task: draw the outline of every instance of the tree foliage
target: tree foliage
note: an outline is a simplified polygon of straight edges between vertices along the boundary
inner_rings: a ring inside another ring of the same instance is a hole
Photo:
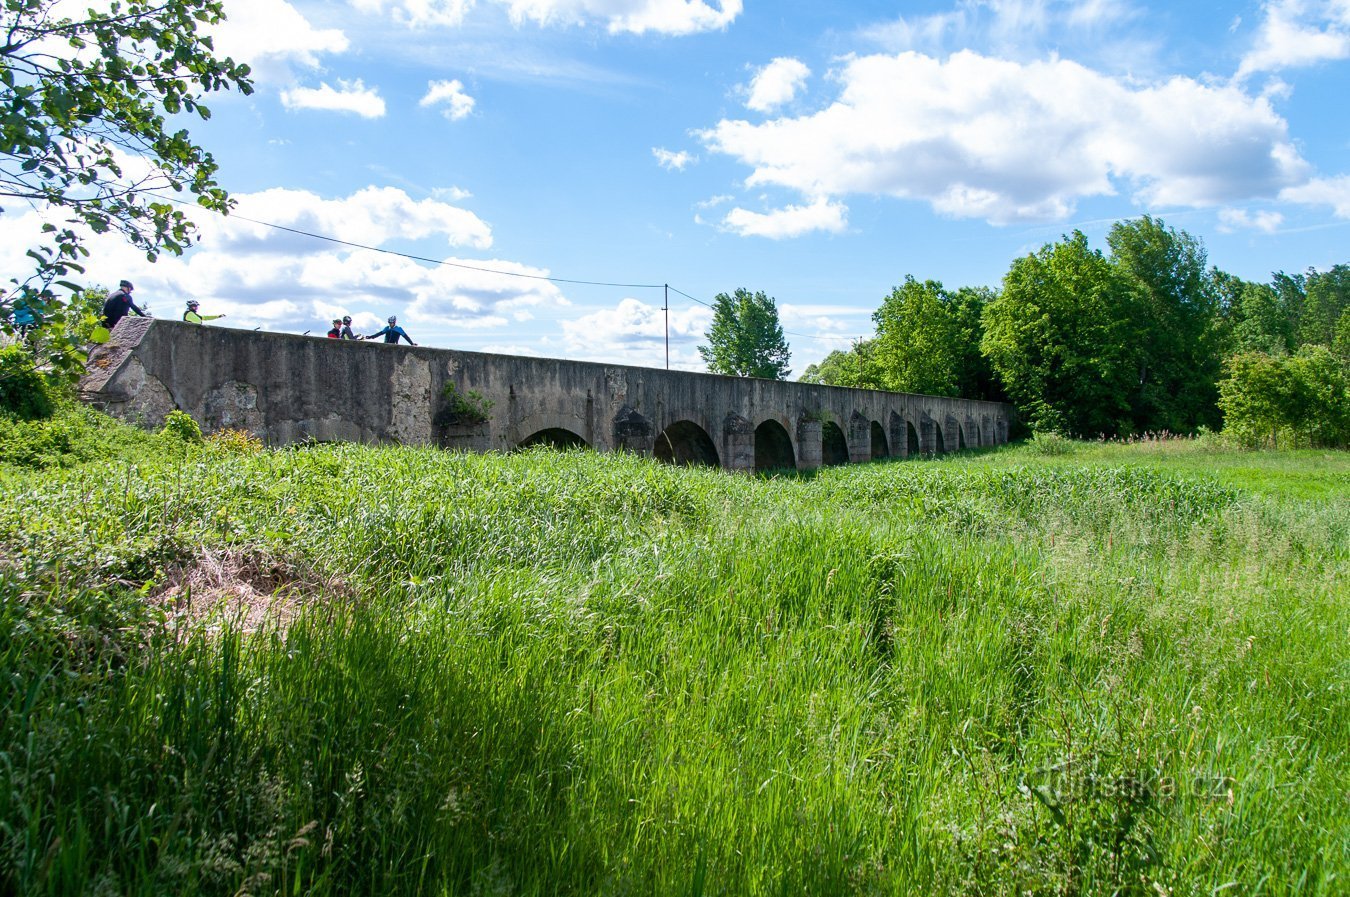
[[[1207,268],[1207,255],[1201,243],[1189,234],[1166,227],[1162,221],[1146,215],[1138,219],[1114,224],[1107,237],[1112,262],[1131,283],[1143,338],[1139,346],[1137,395],[1131,400],[1135,431],[1193,432],[1200,425],[1218,426],[1216,383],[1222,363],[1216,313],[1219,305],[1219,292]]]
[[[939,281],[929,280],[921,282],[907,275],[904,284],[893,289],[873,316],[877,332],[873,357],[881,380],[890,390],[944,396],[958,395],[963,358],[957,322],[953,313],[953,296]]]
[[[1220,405],[1224,413],[1224,430],[1247,446],[1282,445],[1343,446],[1350,443],[1350,365],[1325,346],[1306,346],[1293,356],[1251,352],[1238,353],[1226,360],[1224,380],[1219,381]]]
[[[877,389],[888,389],[880,377],[874,360],[875,340],[856,340],[848,350],[833,350],[818,364],[809,365],[800,378],[801,382],[858,388]]]
[[[985,308],[983,350],[1010,397],[1034,429],[1081,435],[1116,435],[1133,429],[1131,398],[1138,388],[1140,303],[1132,282],[1100,252],[1089,248],[1086,236],[1076,230],[1071,236],[1015,261],[1004,279],[1002,292]]]
[[[217,162],[182,129],[171,128],[169,118],[183,114],[209,118],[203,95],[231,88],[250,93],[249,67],[215,56],[211,38],[202,30],[223,20],[221,0],[115,0],[97,9],[49,0],[3,0],[0,40],[0,214],[17,202],[64,220],[44,225],[47,242],[30,248],[32,272],[15,279],[10,299],[43,305],[51,315],[59,302],[52,290],[74,293],[88,250],[81,244],[83,232],[118,232],[153,260],[162,250],[180,254],[193,240],[193,226],[183,213],[151,191],[189,192],[202,208],[226,213],[231,202],[216,180]],[[78,351],[55,340],[49,348],[59,355]]]
[[[709,344],[698,347],[710,373],[783,380],[789,372],[790,351],[781,326],[775,301],[762,292],[752,292],[739,287],[732,295],[721,293],[715,297],[713,320],[705,336]]]

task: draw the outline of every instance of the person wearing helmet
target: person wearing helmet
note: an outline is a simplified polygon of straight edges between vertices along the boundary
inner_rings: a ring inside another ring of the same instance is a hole
[[[186,309],[182,317],[183,321],[190,323],[202,324],[210,320],[215,320],[225,317],[225,314],[215,315],[202,315],[199,311],[199,300],[192,299],[187,301],[186,305]]]
[[[383,336],[386,344],[397,344],[401,337],[407,340],[409,344],[415,346],[417,345],[403,329],[397,325],[397,317],[391,315],[388,319],[387,326],[382,330],[365,338],[374,339]]]
[[[327,333],[327,338],[338,339],[342,338],[342,322],[338,319],[334,319],[332,322],[332,327]]]
[[[363,339],[363,337],[355,335],[351,327],[352,319],[350,315],[344,315],[341,321],[341,325],[340,338],[346,340],[354,340]]]
[[[109,294],[105,301],[102,311],[103,326],[110,331],[114,330],[119,321],[133,311],[137,316],[148,317],[145,311],[138,307],[132,298],[133,284],[126,279],[119,282],[119,289]]]

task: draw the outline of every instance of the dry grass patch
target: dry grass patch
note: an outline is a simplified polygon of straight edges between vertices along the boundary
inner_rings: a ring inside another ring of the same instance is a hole
[[[203,626],[214,629],[227,625],[246,633],[252,633],[273,625],[284,632],[304,608],[316,604],[350,600],[355,593],[350,585],[339,577],[325,576],[303,566],[253,551],[203,549],[192,561],[172,566],[148,597],[151,604],[165,610],[168,626],[185,631]]]

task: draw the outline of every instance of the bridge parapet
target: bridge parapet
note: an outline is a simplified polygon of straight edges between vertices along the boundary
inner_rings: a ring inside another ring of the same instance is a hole
[[[731,470],[800,469],[1006,442],[1013,409],[999,403],[595,363],[347,341],[211,327],[148,318],[126,318],[92,355],[81,388],[86,398],[117,415],[155,428],[175,409],[190,413],[207,432],[228,428],[246,428],[272,445],[304,441],[428,444],[473,451],[508,451],[533,443],[585,444],[602,451],[631,451],[685,464],[715,464]],[[491,403],[488,421],[467,425],[445,424],[447,383],[461,395],[474,390]]]

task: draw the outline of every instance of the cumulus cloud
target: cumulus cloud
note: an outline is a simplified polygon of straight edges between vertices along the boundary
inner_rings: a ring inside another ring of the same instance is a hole
[[[847,225],[847,208],[841,204],[818,198],[806,206],[794,205],[764,213],[753,212],[739,207],[730,210],[723,219],[721,227],[742,236],[758,236],[773,239],[781,239],[800,236],[817,231],[836,233],[843,231]]]
[[[413,336],[419,343],[448,344],[457,332],[502,330],[538,308],[559,309],[569,304],[556,285],[542,278],[549,272],[505,259],[470,259],[447,253],[441,265],[429,265],[403,257],[339,245],[255,223],[262,221],[380,248],[400,240],[440,240],[450,247],[491,245],[490,228],[472,213],[435,200],[414,200],[397,189],[369,187],[342,198],[325,198],[305,191],[281,190],[234,194],[239,206],[228,218],[197,211],[200,241],[182,257],[163,256],[154,264],[115,235],[91,236],[87,283],[107,286],[129,277],[155,315],[178,318],[188,297],[200,299],[209,313],[226,313],[229,326],[321,333],[335,315],[352,314],[359,328],[372,332],[390,313],[417,327]],[[16,273],[32,266],[23,251],[40,240],[42,214],[0,215],[0,265]]]
[[[1350,58],[1350,0],[1268,0],[1263,7],[1264,15],[1252,48],[1242,59],[1236,77],[1241,80],[1255,73],[1311,65],[1326,61]]]
[[[445,26],[453,27],[462,24],[467,14],[475,5],[474,0],[351,0],[351,4],[360,11],[378,14],[388,13],[394,20],[412,27]]]
[[[1137,202],[1152,205],[1203,206],[1271,196],[1306,179],[1307,167],[1288,136],[1287,124],[1264,97],[1253,97],[1236,86],[1210,85],[1182,77],[1145,85],[1109,76],[1077,63],[1054,58],[1025,64],[963,51],[942,60],[914,52],[849,58],[837,76],[842,88],[837,100],[816,113],[758,123],[726,119],[699,135],[710,150],[732,156],[752,169],[746,185],[787,187],[811,198],[818,215],[825,200],[851,194],[884,195],[925,201],[941,213],[955,217],[979,217],[996,223],[1066,218],[1082,198],[1128,191]]]
[[[660,305],[648,304],[632,297],[622,299],[615,308],[596,311],[562,323],[563,341],[569,357],[663,368],[665,361],[666,316]],[[704,370],[704,365],[696,350],[711,322],[711,310],[702,306],[686,309],[672,308],[669,315],[671,362],[673,368],[685,370]]]
[[[932,14],[900,16],[893,20],[867,27],[861,33],[864,38],[894,51],[913,50],[940,52],[956,47],[990,46],[998,48],[1000,53],[1037,55],[1043,52],[1043,44],[1055,34],[1071,31],[1080,45],[1083,32],[1099,31],[1136,17],[1139,11],[1127,0],[959,0],[952,9]]]
[[[463,84],[458,79],[446,81],[431,81],[428,85],[428,91],[418,104],[423,107],[441,106],[444,116],[452,121],[460,120],[468,116],[474,108],[475,100],[464,92]]]
[[[287,0],[231,0],[227,9],[227,19],[211,33],[218,52],[250,65],[256,80],[263,82],[289,80],[292,66],[315,70],[320,64],[319,55],[343,53],[349,48],[349,40],[341,29],[317,29]]]
[[[1350,219],[1350,175],[1342,175],[1337,177],[1312,179],[1307,183],[1284,189],[1279,198],[1285,201],[1311,205],[1325,205],[1331,207],[1337,217]]]
[[[793,100],[812,72],[807,66],[795,58],[779,57],[757,71],[748,88],[745,106],[753,111],[768,113]]]
[[[682,35],[724,28],[740,14],[743,7],[742,0],[489,0],[505,9],[516,24],[528,22],[543,26],[566,26],[601,23],[612,33],[654,33]],[[461,25],[475,5],[475,0],[350,0],[353,6],[362,11],[388,15],[395,21],[412,27]]]
[[[236,215],[225,219],[203,218],[203,228],[211,228],[219,238],[241,247],[274,241],[275,230],[241,220],[247,217],[356,243],[378,246],[395,239],[442,238],[450,246],[491,247],[492,239],[490,227],[472,212],[435,199],[415,200],[398,188],[370,186],[341,199],[325,199],[309,191],[278,188],[247,194],[237,194]]]
[[[1269,210],[1252,212],[1242,209],[1227,208],[1219,210],[1219,231],[1229,233],[1239,230],[1257,230],[1267,233],[1274,233],[1282,224],[1285,218],[1281,213]]]
[[[603,22],[609,32],[642,34],[648,32],[675,35],[682,35],[726,28],[743,10],[742,0],[611,0],[495,0],[505,5],[514,21],[528,20],[542,25],[561,24],[581,24],[593,21]]]
[[[653,155],[661,167],[669,170],[682,171],[692,162],[697,160],[691,154],[685,151],[674,152],[663,148],[655,147],[652,150]]]
[[[366,87],[361,79],[353,81],[339,80],[336,89],[324,81],[319,88],[294,88],[282,91],[280,99],[287,110],[317,110],[350,113],[366,118],[379,118],[385,115],[385,103],[376,89]]]

